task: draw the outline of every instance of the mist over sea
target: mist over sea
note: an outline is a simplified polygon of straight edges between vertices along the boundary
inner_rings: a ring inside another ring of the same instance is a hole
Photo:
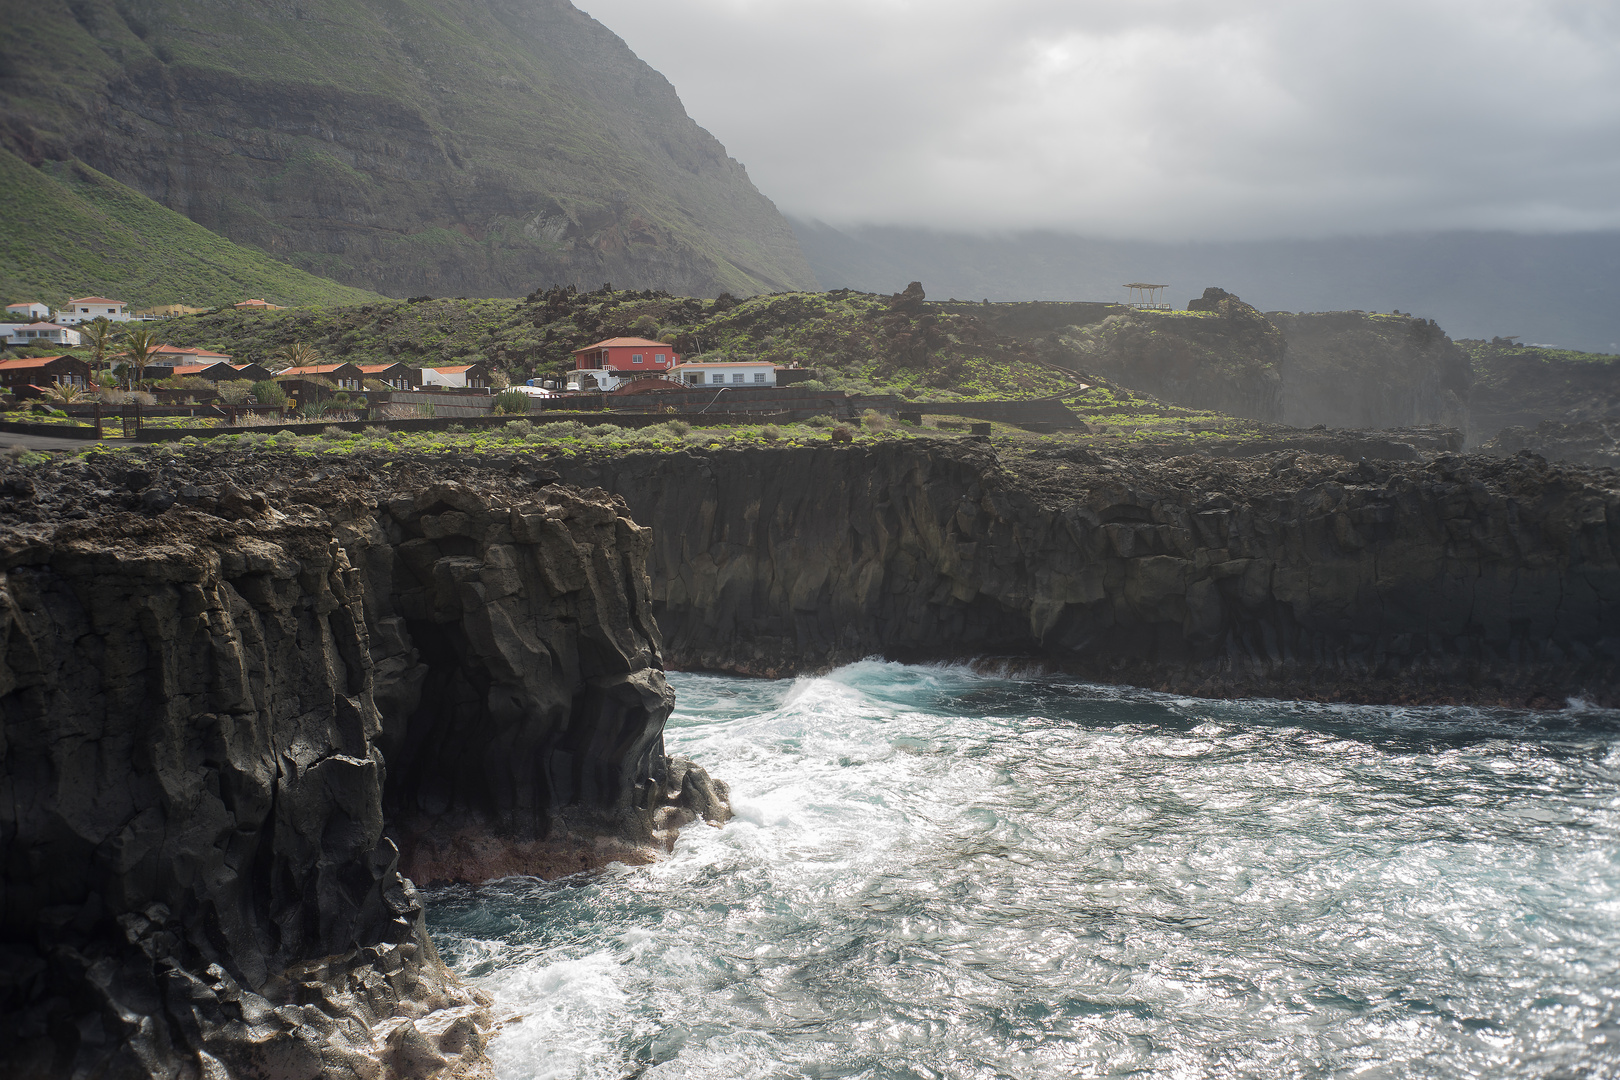
[[[668,744],[731,783],[737,818],[721,829],[691,825],[668,861],[552,883],[523,879],[430,892],[429,927],[453,967],[493,993],[509,1021],[491,1048],[500,1078],[1037,1078],[1075,1076],[1608,1076],[1620,1071],[1620,714],[1581,707],[1543,714],[1456,708],[1374,708],[1271,701],[1214,702],[1050,679],[1003,679],[963,670],[865,662],[820,678],[770,682],[678,673]]]

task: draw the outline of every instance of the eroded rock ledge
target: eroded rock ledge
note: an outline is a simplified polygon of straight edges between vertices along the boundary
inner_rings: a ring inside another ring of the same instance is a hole
[[[491,1003],[453,978],[433,951],[412,882],[568,872],[612,859],[648,859],[688,820],[727,816],[724,786],[663,751],[662,728],[671,706],[644,566],[650,538],[615,499],[545,482],[546,476],[487,478],[472,487],[350,469],[330,474],[250,465],[218,472],[172,464],[143,470],[111,457],[7,475],[0,487],[0,853],[0,1072],[17,1077],[399,1077],[487,1075]]]

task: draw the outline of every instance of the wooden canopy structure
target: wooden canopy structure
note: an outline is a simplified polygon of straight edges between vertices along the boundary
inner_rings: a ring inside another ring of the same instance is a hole
[[[1128,306],[1135,308],[1159,310],[1169,310],[1170,304],[1160,302],[1159,295],[1168,285],[1136,282],[1123,285],[1128,291]]]

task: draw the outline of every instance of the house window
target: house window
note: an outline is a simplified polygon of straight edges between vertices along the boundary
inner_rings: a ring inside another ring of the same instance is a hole
[[[741,373],[734,373],[732,376],[732,383],[739,384],[744,382],[744,375]]]
[[[635,364],[639,364],[643,363],[643,354],[633,354],[632,361]]]
[[[717,384],[725,382],[725,377],[723,373],[714,373],[711,377],[711,382]]]
[[[655,354],[654,361],[656,364],[661,365],[665,362],[665,354]]]
[[[754,382],[757,384],[764,384],[766,381],[766,375],[763,373],[755,373],[754,378]]]

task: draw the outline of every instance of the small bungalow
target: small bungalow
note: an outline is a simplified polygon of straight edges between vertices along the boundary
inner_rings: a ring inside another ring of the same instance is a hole
[[[311,381],[318,378],[329,380],[338,390],[353,391],[360,391],[363,387],[364,374],[359,366],[351,363],[314,365],[287,368],[277,373],[274,377],[278,383],[293,381]]]
[[[51,385],[65,385],[83,388],[88,386],[91,374],[87,362],[70,355],[0,360],[0,388],[22,398],[41,396],[45,388]]]
[[[198,348],[181,347],[165,344],[154,349],[148,361],[147,367],[171,367],[205,365],[228,363],[231,359],[231,355]]]
[[[234,304],[233,307],[237,309],[254,310],[285,310],[283,306],[273,304],[261,299],[249,299]]]
[[[114,322],[127,322],[131,320],[128,305],[124,302],[99,296],[89,296],[70,300],[67,306],[57,313],[54,321],[64,325],[75,325],[101,318]]]
[[[423,382],[423,370],[398,362],[389,364],[368,364],[358,365],[365,379],[379,381],[393,389],[402,391],[420,388]]]
[[[489,388],[489,371],[482,362],[469,365],[434,367],[425,367],[421,369],[422,388],[426,389],[434,387],[451,388]]]
[[[82,339],[78,331],[50,322],[0,323],[0,338],[8,345],[48,344],[71,347],[80,346]]]
[[[678,365],[670,372],[673,378],[689,386],[774,387],[777,381],[775,364],[768,362],[719,361],[690,361]]]
[[[8,304],[6,308],[7,314],[29,322],[47,321],[51,318],[51,310],[48,305],[37,301],[29,301]]]

